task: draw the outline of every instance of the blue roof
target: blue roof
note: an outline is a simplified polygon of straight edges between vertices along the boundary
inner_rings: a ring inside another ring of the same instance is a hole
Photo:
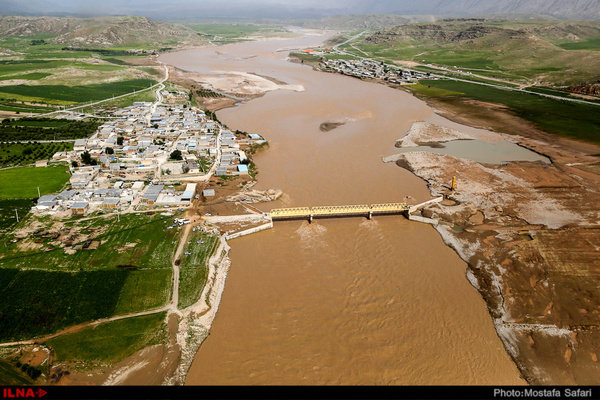
[[[250,136],[249,134],[250,138],[256,139],[261,138],[261,136],[257,134],[250,134]]]
[[[248,172],[248,166],[243,164],[239,165],[238,164],[238,168],[237,166],[239,172]]]

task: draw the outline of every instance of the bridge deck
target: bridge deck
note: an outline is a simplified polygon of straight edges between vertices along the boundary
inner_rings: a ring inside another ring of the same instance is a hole
[[[397,214],[402,213],[408,210],[409,206],[404,203],[390,203],[386,204],[364,205],[329,206],[289,208],[272,209],[270,215],[273,220],[291,219],[322,218],[352,216],[366,216],[392,214]]]

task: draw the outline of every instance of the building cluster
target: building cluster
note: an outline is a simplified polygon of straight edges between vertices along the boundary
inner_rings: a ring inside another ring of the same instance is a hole
[[[346,75],[361,78],[367,78],[380,79],[395,83],[405,83],[414,82],[419,79],[424,79],[429,78],[428,74],[412,71],[399,69],[384,63],[365,59],[355,60],[331,59],[324,59],[319,64],[320,68]]]
[[[42,196],[33,210],[40,212],[70,211],[78,215],[101,209],[122,209],[141,206],[180,206],[188,204],[196,197],[196,184],[175,186],[159,184],[163,180],[175,181],[179,178],[197,176],[199,181],[208,180],[211,172],[220,176],[247,174],[249,161],[244,150],[253,144],[265,141],[259,135],[235,134],[211,119],[200,109],[173,103],[161,105],[145,102],[136,102],[132,106],[116,111],[113,119],[107,121],[89,138],[76,140],[72,151],[55,153],[53,161],[67,161],[71,166],[70,188],[56,195]]]

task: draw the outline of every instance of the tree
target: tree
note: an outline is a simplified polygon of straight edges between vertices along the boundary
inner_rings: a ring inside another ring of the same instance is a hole
[[[184,174],[186,174],[190,171],[190,167],[186,164],[187,165],[183,165],[182,170]]]
[[[79,163],[78,162],[74,160],[71,164],[73,168],[77,168],[79,165]]]
[[[81,159],[83,164],[92,165],[92,159],[90,153],[87,151],[86,151],[81,154]]]
[[[105,153],[108,154],[114,154],[114,149],[112,147],[108,147],[105,149]]]
[[[122,136],[118,136],[117,139],[117,145],[121,146],[123,145],[124,137]]]
[[[182,160],[182,154],[180,150],[175,150],[170,154],[170,158],[176,160]]]

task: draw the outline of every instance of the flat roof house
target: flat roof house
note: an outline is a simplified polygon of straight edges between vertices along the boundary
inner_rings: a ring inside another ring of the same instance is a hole
[[[75,202],[71,207],[72,216],[73,215],[84,215],[85,213],[89,208],[89,203],[87,202]]]
[[[141,202],[150,205],[154,205],[157,200],[160,193],[164,188],[164,185],[149,185],[146,191],[142,197]]]

